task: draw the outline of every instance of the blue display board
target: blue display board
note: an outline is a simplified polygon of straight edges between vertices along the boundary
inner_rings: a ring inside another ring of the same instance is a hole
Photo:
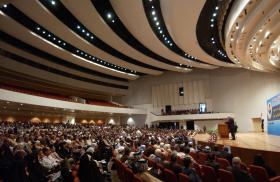
[[[268,129],[268,134],[277,135],[279,135],[280,137],[280,92],[279,94],[275,96],[268,100],[267,101],[267,121],[268,121],[267,125]]]

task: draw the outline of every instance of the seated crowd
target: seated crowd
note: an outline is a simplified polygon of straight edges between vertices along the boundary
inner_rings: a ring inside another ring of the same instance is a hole
[[[220,169],[224,169],[232,173],[236,181],[253,181],[255,180],[239,157],[232,155],[226,146],[221,151],[217,145],[212,147],[197,145],[193,137],[193,132],[185,130],[171,130],[152,128],[138,128],[116,126],[72,125],[54,124],[56,125],[40,124],[35,125],[28,122],[16,123],[8,123],[2,122],[0,132],[0,182],[49,182],[53,181],[74,182],[84,182],[123,181],[128,182],[136,179],[140,182],[169,181],[165,178],[170,174],[174,175],[176,180],[180,177],[185,175],[191,182],[209,181],[207,177],[203,172],[203,169],[208,167],[218,175]],[[277,175],[266,163],[261,155],[256,155],[252,164],[263,167],[266,171],[269,177],[273,177]],[[227,161],[228,165],[224,166],[220,163],[218,159]]]

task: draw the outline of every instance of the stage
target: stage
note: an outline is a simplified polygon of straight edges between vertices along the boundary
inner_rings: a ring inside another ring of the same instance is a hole
[[[239,156],[243,162],[247,164],[251,164],[253,161],[255,155],[259,153],[261,153],[264,157],[267,162],[273,169],[277,171],[278,175],[280,174],[280,136],[270,135],[266,133],[260,133],[262,132],[255,133],[251,132],[253,133],[237,133],[236,136],[236,140],[225,139],[221,139],[218,137],[216,144],[220,146],[221,147],[225,145],[227,146],[231,146],[231,150],[233,155],[235,156]],[[208,140],[210,136],[209,134],[197,134],[194,138],[199,143],[204,145],[208,145]]]
[[[228,145],[234,147],[245,148],[249,149],[262,150],[267,151],[280,152],[280,136],[270,135],[269,135],[265,133],[257,132],[259,133],[237,133],[236,136],[236,140],[224,139],[220,139],[218,136],[217,144],[222,145]],[[197,134],[194,138],[198,141],[204,142],[208,142],[209,136],[211,135],[207,134]]]

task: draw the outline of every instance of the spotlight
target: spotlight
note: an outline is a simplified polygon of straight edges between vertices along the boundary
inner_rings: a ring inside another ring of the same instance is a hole
[[[213,17],[216,17],[217,13],[213,13]]]
[[[37,30],[40,30],[40,27],[37,27]]]
[[[80,26],[78,24],[77,28],[80,29]]]
[[[3,7],[6,8],[7,8],[7,4],[4,4]]]
[[[217,10],[220,8],[217,6],[214,8]]]
[[[155,15],[156,12],[154,11],[152,11],[152,15]]]
[[[51,2],[52,5],[55,5],[57,3],[53,0]]]
[[[209,25],[213,28],[214,26],[214,24]]]

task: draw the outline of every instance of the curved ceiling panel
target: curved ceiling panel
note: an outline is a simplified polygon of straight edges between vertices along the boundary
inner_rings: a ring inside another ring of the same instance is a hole
[[[190,55],[181,49],[174,41],[170,35],[165,24],[162,14],[159,0],[152,0],[154,1],[146,0],[142,0],[146,15],[147,18],[152,29],[154,33],[163,44],[169,49],[180,56],[199,63],[206,63],[202,61],[191,55]]]
[[[225,42],[226,50],[231,60],[241,65],[247,69],[251,69],[259,71],[279,71],[279,67],[275,66],[275,62],[271,62],[271,53],[274,54],[273,52],[269,51],[271,46],[273,43],[276,50],[280,48],[280,44],[275,44],[280,34],[280,21],[279,23],[280,15],[280,2],[275,0],[257,1],[244,1],[236,0],[233,5],[226,24],[224,36],[225,36]]]
[[[175,68],[174,67],[151,58],[138,51],[123,40],[108,26],[99,14],[92,4],[90,0],[78,1],[64,0],[62,2],[67,9],[84,25],[92,32],[99,37],[102,37],[102,40],[106,43],[110,45],[114,48],[127,55],[142,62],[165,69],[175,71],[184,71],[183,69],[179,69]],[[175,65],[179,67],[179,64]],[[90,19],[92,21],[87,21]],[[95,17],[97,18],[92,18]]]
[[[217,67],[214,66],[198,63],[192,61],[182,57],[176,54],[170,50],[165,46],[162,43],[156,36],[151,28],[147,19],[145,13],[143,6],[142,1],[120,0],[111,0],[112,7],[120,19],[127,29],[131,32],[133,36],[141,42],[146,47],[152,51],[166,58],[174,61],[180,64],[186,64],[195,67],[212,69]]]
[[[204,5],[205,0],[186,1],[176,0],[168,1],[170,0],[162,0],[160,4],[163,17],[168,30],[173,39],[180,48],[187,52],[191,55],[195,55],[199,59],[211,64],[219,66],[232,67],[235,65],[231,64],[222,62],[210,56],[199,46],[196,34],[196,27],[200,13]]]
[[[113,57],[109,60],[112,60],[113,58],[121,60],[124,62],[130,63],[135,66],[141,67],[147,72],[151,72],[148,74],[161,74],[164,70],[150,65],[134,59],[120,52],[109,45],[102,41],[102,37],[98,37],[92,32],[90,32],[88,28],[83,25],[60,1],[52,0],[53,1],[45,0],[39,0],[42,6],[43,6],[47,9],[58,19],[73,32],[75,32],[81,38],[88,43],[97,47],[101,50],[107,53],[107,56],[111,55],[109,56]]]
[[[121,85],[127,86],[128,84],[128,82],[124,81],[123,82],[115,80],[105,78],[100,76],[89,74],[88,73],[76,70],[57,63],[57,62],[48,60],[24,51],[25,50],[20,49],[9,44],[4,42],[0,41],[0,47],[5,50],[8,50],[13,53],[26,59],[30,59],[36,63],[42,64],[46,66],[51,68],[55,68],[61,71],[69,73],[77,76],[100,81],[105,82]]]
[[[0,16],[0,23],[7,26],[2,26],[1,29],[5,32],[9,32],[9,34],[18,39],[39,49],[54,54],[52,55],[56,55],[60,58],[81,66],[105,73],[116,76],[129,79],[135,79],[139,76],[113,71],[104,67],[99,67],[95,64],[81,57],[75,56],[71,53],[40,37],[40,36],[26,28],[12,19],[6,16]]]
[[[79,85],[83,83],[89,84],[93,84],[91,87],[94,85],[98,87],[103,89],[107,88],[118,89],[124,89],[125,91],[129,87],[120,85],[108,83],[103,82],[91,79],[89,79],[81,77],[65,72],[61,71],[57,69],[48,67],[43,65],[39,63],[36,63],[29,59],[24,58],[8,51],[6,50],[1,49],[0,54],[1,60],[2,62],[1,67],[5,67],[7,69],[13,70],[16,72],[20,72],[24,74],[30,74],[34,76],[35,71],[37,75],[34,77],[41,77],[42,80],[49,79],[53,76],[64,77],[64,79],[69,79],[74,81]],[[59,79],[50,79],[53,81],[57,82],[61,82],[63,80]],[[12,67],[8,66],[12,63],[13,63],[14,67]],[[69,84],[73,84],[70,80]]]
[[[99,14],[108,25],[116,34],[130,45],[147,56],[148,56],[161,62],[169,64],[173,66],[179,66],[183,68],[190,68],[190,66],[186,65],[178,65],[178,63],[174,62],[163,57],[157,54],[150,50],[146,47],[137,39],[130,33],[118,17],[111,4],[109,0],[91,0],[91,1],[95,7]]]
[[[126,62],[108,54],[105,52],[94,46],[93,46],[69,29],[55,17],[44,8],[37,2],[30,2],[29,7],[26,7],[22,1],[17,1],[14,6],[18,7],[23,12],[37,22],[40,22],[40,25],[54,34],[65,41],[70,43],[78,49],[91,55],[103,60],[103,62],[97,62],[99,59],[93,60],[90,59],[90,61],[95,61],[95,63],[100,65],[104,67],[107,67],[113,70],[130,73],[134,73],[134,70],[141,73],[142,71],[149,74],[159,74],[160,72],[145,68],[132,64]],[[33,24],[35,27],[35,25],[36,23],[31,24],[31,29]],[[17,11],[16,7],[13,11]],[[83,57],[86,59],[88,57]],[[129,70],[129,68],[133,70]],[[78,55],[81,56],[83,55]]]
[[[103,73],[75,64],[72,63],[59,58],[55,56],[36,48],[21,41],[7,34],[2,31],[0,31],[0,37],[1,41],[5,42],[5,43],[15,47],[21,50],[29,53],[33,55],[49,61],[50,62],[54,62],[52,63],[58,64],[71,69],[86,73],[90,75],[101,77],[112,80],[129,82],[128,81],[127,79],[117,77]]]

